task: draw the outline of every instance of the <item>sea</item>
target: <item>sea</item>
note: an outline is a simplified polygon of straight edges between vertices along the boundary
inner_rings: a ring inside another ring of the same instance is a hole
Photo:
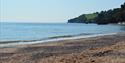
[[[50,40],[55,39],[73,37],[82,36],[87,37],[85,36],[90,36],[102,34],[107,34],[114,33],[125,32],[125,27],[124,25],[112,24],[105,25],[89,24],[73,23],[14,23],[10,22],[12,23],[6,22],[0,22],[0,44],[4,44],[15,43],[19,44],[20,43],[28,43],[32,42],[34,43],[38,41]]]

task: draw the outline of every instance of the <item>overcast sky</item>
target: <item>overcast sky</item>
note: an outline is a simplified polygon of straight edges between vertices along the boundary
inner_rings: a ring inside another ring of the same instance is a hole
[[[8,22],[51,22],[55,23],[56,22],[66,22],[68,19],[73,18],[82,14],[92,13],[97,11],[106,10],[114,8],[121,7],[119,6],[125,2],[125,0],[0,0],[0,21],[3,22],[1,21]]]

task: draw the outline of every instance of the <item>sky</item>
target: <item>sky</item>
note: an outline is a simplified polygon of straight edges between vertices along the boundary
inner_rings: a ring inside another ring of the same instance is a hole
[[[99,12],[103,10],[106,10],[121,7],[119,6],[125,2],[125,0],[0,0],[0,21],[3,22],[34,22],[51,23],[58,23],[67,22],[67,20],[78,16],[82,14],[86,14],[95,12]]]

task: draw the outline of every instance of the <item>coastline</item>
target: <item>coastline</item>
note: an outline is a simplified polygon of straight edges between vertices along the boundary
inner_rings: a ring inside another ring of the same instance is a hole
[[[71,35],[60,36],[47,38],[42,40],[30,40],[24,41],[26,40],[14,41],[6,41],[5,44],[3,40],[3,42],[0,42],[0,48],[9,47],[15,47],[21,45],[28,45],[33,44],[44,43],[48,42],[46,43],[51,42],[55,42],[65,40],[72,40],[79,39],[88,38],[101,36],[110,35],[114,35],[119,33],[108,33],[106,34],[95,34],[91,35],[87,34],[89,35],[85,34],[87,35],[83,34]]]
[[[125,32],[121,33],[114,34],[101,36],[100,36],[85,38],[74,39],[62,40],[49,42],[43,43],[32,44],[22,45],[10,48],[0,48],[0,63],[79,63],[77,62],[86,63],[105,63],[124,63],[125,61]]]

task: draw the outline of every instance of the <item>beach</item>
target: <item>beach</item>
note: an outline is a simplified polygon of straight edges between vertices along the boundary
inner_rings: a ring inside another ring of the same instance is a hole
[[[84,38],[71,39],[65,40],[61,40],[50,42],[41,43],[31,44],[25,44],[19,45],[12,47],[4,47],[0,48],[0,63],[125,63],[125,33],[123,32],[121,33],[120,33],[109,35],[100,36]]]

